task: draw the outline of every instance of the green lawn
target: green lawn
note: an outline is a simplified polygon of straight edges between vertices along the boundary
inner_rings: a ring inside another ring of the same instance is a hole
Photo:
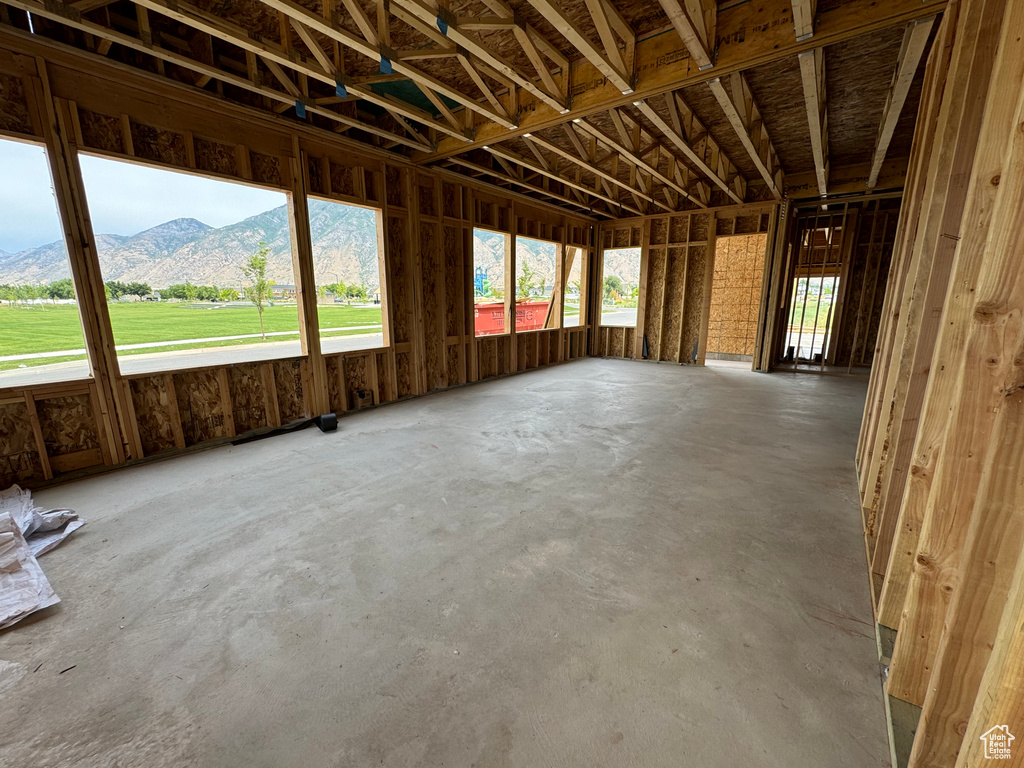
[[[219,305],[152,302],[112,303],[108,305],[116,344],[121,345],[187,339],[256,334],[260,332],[257,310],[251,305]],[[73,305],[42,305],[18,307],[0,306],[0,356],[81,349],[84,343],[77,307]],[[353,307],[342,305],[318,306],[322,337],[370,333],[375,331],[352,329],[352,326],[380,325],[381,307]],[[266,308],[263,317],[267,333],[299,330],[296,304],[285,304]],[[122,355],[260,343],[261,338],[188,344],[120,351]],[[36,360],[0,361],[0,370],[81,359],[76,356],[40,358]],[[295,336],[268,337],[268,342],[299,338]]]

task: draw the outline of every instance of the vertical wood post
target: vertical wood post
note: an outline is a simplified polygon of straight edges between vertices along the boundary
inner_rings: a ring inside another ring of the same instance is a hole
[[[293,157],[288,164],[290,174],[290,192],[288,200],[288,211],[299,318],[302,352],[308,359],[311,389],[307,400],[313,416],[328,412],[330,408],[326,368],[321,349],[316,288],[309,221],[307,193],[308,188],[306,158],[296,137],[293,141]]]

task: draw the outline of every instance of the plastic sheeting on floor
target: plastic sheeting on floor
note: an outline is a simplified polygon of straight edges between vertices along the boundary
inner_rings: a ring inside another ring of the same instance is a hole
[[[38,556],[55,548],[71,533],[86,523],[71,509],[45,510],[34,505],[30,492],[15,485],[0,493],[0,630],[37,611],[59,602],[59,598],[50,585],[37,560]]]

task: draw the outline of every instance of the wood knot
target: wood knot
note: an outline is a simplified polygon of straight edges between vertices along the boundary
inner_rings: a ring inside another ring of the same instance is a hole
[[[918,554],[915,559],[916,563],[924,568],[932,568],[933,564],[930,558],[923,554]]]
[[[979,303],[976,307],[974,313],[974,318],[976,322],[983,324],[993,324],[996,320],[999,314],[994,306],[988,303]]]
[[[997,173],[992,177],[991,182],[992,186],[999,186],[1001,179],[1001,174]]]

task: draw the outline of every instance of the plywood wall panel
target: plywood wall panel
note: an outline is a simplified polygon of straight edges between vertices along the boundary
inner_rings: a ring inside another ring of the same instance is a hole
[[[100,446],[98,429],[90,398],[87,393],[41,399],[36,402],[36,408],[43,437],[49,457],[59,456],[89,450],[98,450]]]
[[[304,389],[305,385],[301,361],[276,361],[274,365],[274,375],[279,413],[282,424],[307,418],[311,415],[308,411]]]
[[[227,436],[225,415],[221,395],[219,378],[216,371],[208,369],[189,371],[174,374],[173,379],[179,413],[186,446],[191,446]]]
[[[232,412],[236,433],[241,434],[270,426],[267,410],[265,384],[263,373],[259,364],[246,364],[231,366],[227,371],[230,392]]]
[[[175,424],[180,431],[180,420],[177,413],[176,397],[164,376],[134,378],[130,382],[130,390],[143,449],[145,457],[176,449],[177,445]]]
[[[29,415],[26,403],[23,401],[0,403],[0,487],[5,488],[14,483],[30,484],[44,480],[44,475],[37,443]]]

